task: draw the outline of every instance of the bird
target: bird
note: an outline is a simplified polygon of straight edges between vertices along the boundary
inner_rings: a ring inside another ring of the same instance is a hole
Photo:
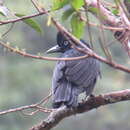
[[[73,108],[78,106],[78,98],[80,94],[85,92],[86,93],[86,97],[91,95],[92,93],[98,78],[100,75],[100,64],[98,60],[92,57],[88,57],[86,58],[77,60],[65,61],[66,60],[61,61],[57,61],[53,74],[52,81],[52,107],[56,109],[61,107],[62,106],[72,107]],[[57,45],[51,48],[46,52],[49,53],[61,53],[60,57],[63,58],[76,57],[86,55],[82,52],[81,52],[74,48],[73,47],[70,41],[64,36],[62,32],[58,32],[57,35]],[[84,44],[85,44],[91,49],[90,45],[83,40],[81,39],[80,41]]]

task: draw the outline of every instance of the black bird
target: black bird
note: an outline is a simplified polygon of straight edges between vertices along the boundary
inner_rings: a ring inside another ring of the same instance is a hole
[[[98,77],[100,74],[100,68],[99,61],[91,57],[89,57],[87,58],[78,60],[68,61],[58,61],[55,67],[53,75],[52,83],[53,103],[53,108],[58,108],[62,105],[66,105],[68,107],[76,107],[78,104],[78,97],[80,93],[86,92],[86,96],[91,95],[96,82]],[[47,53],[49,53],[62,52],[61,57],[65,58],[70,57],[74,57],[86,55],[84,53],[80,52],[73,48],[72,47],[70,43],[64,36],[61,32],[58,32],[57,37],[57,45],[48,50]],[[89,47],[90,47],[87,43],[85,44]],[[85,43],[82,39],[81,41],[84,43]]]

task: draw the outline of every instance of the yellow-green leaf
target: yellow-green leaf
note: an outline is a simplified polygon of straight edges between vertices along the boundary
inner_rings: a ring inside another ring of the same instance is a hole
[[[112,13],[115,15],[118,15],[119,14],[119,10],[118,9],[114,9],[113,11],[112,9]]]
[[[52,10],[57,10],[62,8],[69,3],[69,0],[52,0],[53,5],[52,6]]]
[[[84,4],[84,0],[70,0],[72,6],[75,10],[79,10]]]
[[[50,26],[52,23],[52,18],[49,14],[47,22],[47,26]]]
[[[74,10],[75,9],[70,8],[64,12],[62,16],[62,20],[65,21],[66,20],[73,14]]]
[[[36,21],[31,18],[27,18],[29,19],[21,20],[28,25],[36,31],[40,33],[42,33],[41,27],[40,26]],[[16,13],[18,14],[14,14],[18,17],[21,17],[26,15],[20,14]]]
[[[99,14],[99,9],[94,7],[89,7],[88,10],[93,13]]]
[[[74,14],[71,19],[71,25],[73,36],[74,34],[77,38],[81,38],[81,37],[83,34],[85,26],[85,22],[81,21],[77,15],[75,14]]]

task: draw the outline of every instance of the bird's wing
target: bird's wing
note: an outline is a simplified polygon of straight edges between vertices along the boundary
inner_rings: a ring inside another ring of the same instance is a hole
[[[90,57],[83,59],[79,60],[67,61],[65,61],[65,65],[64,74],[67,80],[76,84],[79,86],[81,85],[82,86],[90,85],[93,80],[95,80],[99,74],[100,73],[100,69],[99,64],[97,60],[91,57]],[[80,56],[83,54],[76,51],[73,51],[75,52],[70,52],[72,53],[68,54],[68,57],[73,57]]]
[[[68,80],[68,81],[73,83],[78,86],[83,86],[88,87],[85,85],[88,85],[89,86],[97,77],[100,73],[100,69],[98,61],[96,59],[89,57],[84,59],[79,60],[65,61],[58,61],[58,62],[55,68],[53,76],[53,89],[55,90],[60,84],[63,80]],[[67,52],[61,57],[74,57],[83,55],[83,54],[75,50],[71,50]]]
[[[72,66],[70,65],[72,67],[67,66],[67,67],[65,71],[66,78],[70,81],[78,85],[82,85],[84,86],[86,84],[90,85],[88,84],[92,82],[91,81],[95,79],[99,73],[99,66],[94,59],[90,58],[87,59],[81,60],[77,62],[74,63],[76,64]]]
[[[54,84],[57,84],[63,77],[63,71],[65,67],[65,61],[58,61],[55,67],[53,75],[53,82],[56,82]],[[56,86],[58,85],[54,85]]]

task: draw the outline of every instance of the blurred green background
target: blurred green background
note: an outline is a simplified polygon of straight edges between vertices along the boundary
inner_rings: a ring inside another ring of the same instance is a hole
[[[46,61],[27,58],[9,52],[0,45],[0,111],[8,109],[22,106],[31,104],[41,100],[43,96],[44,97],[48,95],[51,87],[51,80],[54,67],[55,63],[54,61]],[[78,129],[85,130],[130,130],[130,118],[129,114],[130,106],[130,102],[123,102],[115,104],[104,106],[93,110],[89,112],[78,115],[73,116],[63,120],[59,125],[54,128],[54,130],[80,130]],[[3,41],[9,41],[13,45],[17,46],[20,48],[26,48],[27,52],[29,52],[33,54],[42,53],[44,54],[45,50],[49,49],[51,46],[56,44],[56,29],[52,26],[48,27],[46,26],[47,18],[46,16],[40,16],[34,19],[37,20],[41,26],[43,30],[43,35],[38,34],[38,33],[23,22],[16,23],[11,31],[5,36]],[[120,71],[114,69],[104,64],[101,65],[102,76],[101,80],[99,80],[94,91],[96,95],[108,92],[119,90],[129,89],[130,85],[130,75]],[[39,113],[35,115],[31,116],[26,116],[19,112],[11,113],[6,115],[0,116],[0,130],[26,130],[38,123],[48,115],[44,113]],[[114,60],[119,63],[125,65],[129,67],[130,63],[128,57],[126,53],[122,48],[120,44],[114,39],[111,32],[105,31],[106,44],[108,44],[112,41],[114,41],[110,48]],[[14,0],[12,1],[6,0],[5,5],[13,12],[22,13],[27,15],[37,12],[30,1],[31,0]],[[104,56],[99,44],[99,40],[100,34],[98,29],[91,27],[92,38],[95,49],[98,54]],[[0,27],[0,34],[1,34],[8,29],[10,25],[5,25]],[[48,2],[50,1],[40,0],[46,8],[49,7]],[[86,31],[83,38],[89,41],[89,37],[86,26]],[[62,21],[58,18],[62,13],[56,12],[55,16],[57,20]],[[69,28],[68,22],[63,23],[63,25]],[[95,22],[94,17],[90,15],[91,21]],[[47,106],[51,107],[51,100]]]

